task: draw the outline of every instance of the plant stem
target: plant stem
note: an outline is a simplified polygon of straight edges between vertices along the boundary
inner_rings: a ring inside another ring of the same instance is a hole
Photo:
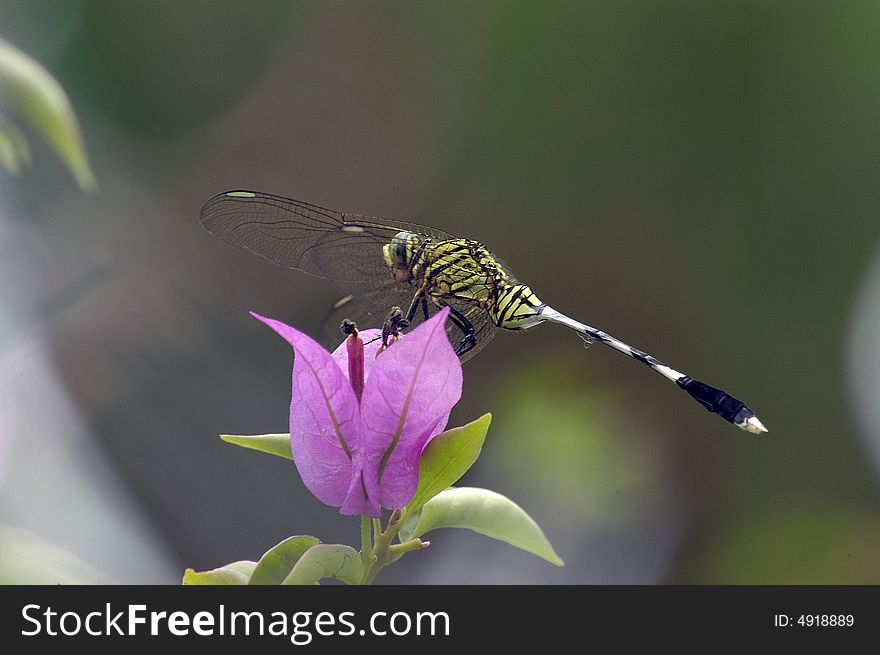
[[[417,538],[402,544],[392,546],[391,542],[398,533],[404,523],[405,511],[398,508],[392,512],[384,532],[377,529],[373,549],[373,558],[366,569],[360,584],[371,584],[384,566],[393,562],[406,553],[425,546]],[[381,524],[374,520],[380,527]]]
[[[402,543],[390,545],[388,549],[389,564],[396,561],[406,553],[425,548],[431,544],[428,540],[424,542],[418,538],[414,538],[410,540]]]
[[[361,554],[365,569],[371,566],[374,558],[372,542],[371,523],[371,518],[363,514],[361,516]]]

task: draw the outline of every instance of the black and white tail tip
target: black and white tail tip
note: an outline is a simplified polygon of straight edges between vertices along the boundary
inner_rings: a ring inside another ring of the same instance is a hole
[[[540,312],[540,317],[544,320],[562,324],[574,330],[586,338],[599,341],[635,359],[675,383],[710,412],[714,413],[743,430],[755,434],[760,434],[768,431],[751,409],[742,402],[720,389],[711,386],[669,367],[650,355],[626,344],[602,331],[574,320],[548,306],[544,306]]]

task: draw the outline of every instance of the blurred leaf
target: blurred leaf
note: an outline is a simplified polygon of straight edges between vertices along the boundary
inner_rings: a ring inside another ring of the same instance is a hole
[[[0,526],[0,585],[21,584],[35,585],[82,584],[106,584],[111,582],[108,578],[84,562],[76,555],[24,529],[8,526]]]
[[[419,467],[419,484],[416,493],[405,509],[410,513],[416,511],[437,494],[457,482],[479,457],[491,420],[491,414],[486,414],[476,420],[463,426],[448,430],[434,438],[428,445],[422,455]]]
[[[19,173],[22,167],[30,164],[30,149],[22,132],[11,122],[4,120],[0,116],[0,166],[15,174]]]
[[[467,528],[479,533],[502,541],[538,556],[558,566],[563,566],[564,562],[558,556],[538,525],[521,507],[501,494],[486,489],[464,487],[442,491],[427,502],[419,513],[412,517],[400,531],[400,540],[405,541],[419,537],[432,530],[445,527]]]
[[[290,436],[289,434],[266,434],[262,435],[220,435],[221,439],[228,443],[282,457],[291,460],[293,459],[292,454]]]
[[[182,581],[183,585],[246,585],[257,564],[252,561],[237,561],[216,569],[202,572],[197,572],[190,568],[186,569]]]
[[[360,554],[350,546],[337,544],[318,544],[308,549],[302,556],[282,584],[287,585],[308,585],[317,583],[324,578],[336,578],[348,584],[357,584],[363,576],[363,567]]]
[[[308,549],[320,543],[320,539],[310,536],[293,536],[284,540],[269,550],[262,556],[252,574],[248,583],[250,585],[279,585],[288,577],[297,562]]]
[[[15,143],[0,127],[0,166],[9,171],[15,174],[20,173],[19,156]]]
[[[98,189],[89,164],[77,121],[72,107],[64,91],[55,79],[39,64],[27,55],[4,41],[0,39],[0,100],[14,109],[45,139],[67,166],[83,190],[91,192]],[[15,142],[14,136],[8,140]],[[11,134],[6,130],[7,137]]]

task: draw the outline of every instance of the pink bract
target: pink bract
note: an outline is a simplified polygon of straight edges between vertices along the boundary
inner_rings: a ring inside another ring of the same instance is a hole
[[[290,430],[294,461],[306,487],[323,503],[339,507],[341,513],[379,516],[382,507],[392,509],[404,506],[413,497],[418,485],[419,458],[428,442],[445,428],[451,409],[460,398],[462,385],[461,367],[444,329],[449,310],[444,309],[402,337],[377,356],[380,343],[379,330],[366,330],[358,335],[364,342],[364,385],[362,399],[358,402],[349,380],[348,354],[345,341],[331,354],[306,334],[278,321],[251,313],[283,337],[294,349]]]

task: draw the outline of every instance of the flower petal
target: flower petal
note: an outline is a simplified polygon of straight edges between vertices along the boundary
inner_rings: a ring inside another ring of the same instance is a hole
[[[331,355],[309,336],[281,322],[250,313],[274,330],[292,346],[295,352],[292,379],[292,395],[290,415],[291,442],[294,461],[306,487],[320,500],[328,505],[341,506],[348,498],[355,466],[352,461],[358,459],[361,430],[358,403],[345,374]]]
[[[373,517],[379,517],[381,513],[378,490],[375,477],[368,479],[363,474],[363,460],[362,456],[356,456],[350,484],[345,498],[340,508],[340,513],[347,515],[364,514]]]
[[[363,458],[364,464],[363,477],[368,490],[374,485],[378,488],[378,498],[382,507],[391,508],[403,507],[414,496],[418,483],[419,458],[426,444],[444,429],[450,410],[461,397],[462,379],[461,366],[445,331],[445,322],[450,310],[444,309],[393,344],[376,359],[371,375],[366,381],[361,403]]]

